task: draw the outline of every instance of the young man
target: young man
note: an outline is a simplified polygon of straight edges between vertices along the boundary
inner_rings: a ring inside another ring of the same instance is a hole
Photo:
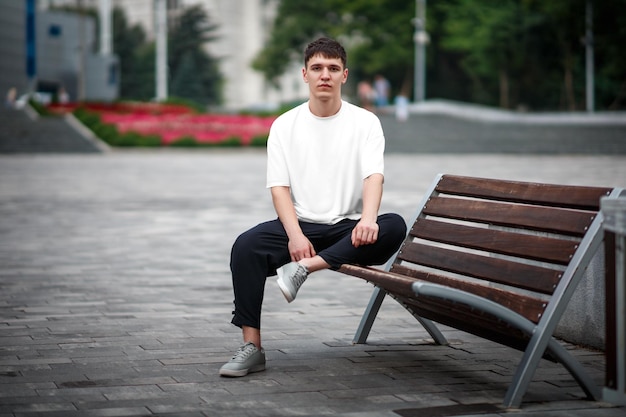
[[[397,214],[378,215],[383,189],[384,153],[384,136],[380,122],[374,114],[342,100],[341,89],[348,76],[345,50],[337,41],[321,38],[309,44],[305,51],[302,75],[309,88],[309,101],[281,115],[271,126],[268,143],[267,183],[278,218],[258,225],[239,236],[232,247],[231,268],[235,298],[233,324],[242,328],[244,344],[219,371],[222,376],[242,376],[265,369],[265,355],[261,344],[260,319],[266,277],[278,274],[278,285],[288,302],[293,301],[299,288],[311,273],[327,268],[336,269],[346,263],[369,265],[383,264],[398,249],[406,234],[405,221]]]

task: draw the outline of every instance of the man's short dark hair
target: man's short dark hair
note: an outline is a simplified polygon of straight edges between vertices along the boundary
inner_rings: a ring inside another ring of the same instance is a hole
[[[314,56],[318,54],[326,58],[337,58],[341,59],[344,69],[347,67],[347,55],[345,50],[340,43],[332,39],[324,37],[322,37],[310,43],[309,43],[305,50],[304,59],[305,68],[307,65],[309,60]]]

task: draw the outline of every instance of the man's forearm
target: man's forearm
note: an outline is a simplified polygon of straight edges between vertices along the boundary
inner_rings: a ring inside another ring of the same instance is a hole
[[[292,201],[289,187],[273,187],[271,190],[274,206],[280,220],[289,240],[288,247],[289,252],[292,261],[301,261],[315,256],[316,252],[313,246],[307,237],[302,232],[297,216],[294,205]],[[308,267],[312,265],[304,265]]]
[[[363,209],[362,218],[363,220],[376,222],[382,198],[383,188],[383,182],[384,178],[382,174],[373,174],[364,180],[363,189]]]
[[[287,234],[291,238],[296,234],[300,234],[302,233],[291,197],[290,191],[289,187],[272,187],[271,190],[272,199],[274,207],[279,219],[283,225]]]

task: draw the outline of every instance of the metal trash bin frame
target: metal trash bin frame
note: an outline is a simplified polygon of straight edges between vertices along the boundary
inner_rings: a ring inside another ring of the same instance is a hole
[[[616,199],[602,198],[601,203],[601,211],[604,217],[605,265],[606,293],[606,379],[603,391],[603,400],[617,405],[626,405],[626,198],[620,197]]]

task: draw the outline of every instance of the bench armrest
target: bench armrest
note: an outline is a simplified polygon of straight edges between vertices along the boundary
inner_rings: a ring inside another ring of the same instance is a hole
[[[490,314],[509,323],[530,335],[534,332],[535,324],[530,321],[519,314],[499,304],[487,299],[465,291],[428,282],[414,282],[411,287],[416,296],[423,296],[440,298],[472,307]]]
[[[496,303],[489,300],[461,290],[427,282],[416,282],[412,284],[412,289],[417,297],[423,296],[440,298],[470,306],[495,316],[503,320],[532,335],[536,326],[531,322],[522,316]],[[579,363],[552,337],[550,337],[547,348],[571,373],[589,397],[597,400],[602,398],[600,389],[595,384],[593,380]]]

